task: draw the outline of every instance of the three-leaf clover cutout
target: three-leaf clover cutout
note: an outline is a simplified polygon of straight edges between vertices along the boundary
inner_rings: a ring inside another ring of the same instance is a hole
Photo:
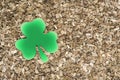
[[[48,58],[46,54],[44,54],[43,49],[48,52],[51,53],[53,53],[57,51],[58,49],[57,38],[57,34],[55,32],[51,31],[47,33],[44,33],[45,28],[46,26],[44,21],[40,18],[37,18],[35,19],[31,22],[24,22],[21,26],[21,30],[23,34],[25,37],[25,38],[17,40],[15,44],[16,48],[21,51],[24,58],[28,60],[33,59],[35,57],[36,53],[36,48],[38,48],[39,55],[41,59],[43,62],[47,62],[48,60]]]

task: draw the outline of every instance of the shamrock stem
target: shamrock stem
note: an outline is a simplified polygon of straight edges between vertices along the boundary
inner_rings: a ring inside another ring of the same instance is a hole
[[[48,61],[48,57],[47,57],[45,53],[44,55],[44,53],[40,47],[38,47],[39,52],[41,60],[44,62],[47,62]]]

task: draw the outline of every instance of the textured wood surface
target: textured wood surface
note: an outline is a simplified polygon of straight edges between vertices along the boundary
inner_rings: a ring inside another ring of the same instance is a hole
[[[120,80],[120,0],[0,0],[0,80]],[[25,60],[22,56],[21,52],[15,48],[15,41],[25,36],[23,36],[20,30],[20,26],[23,22],[28,21],[35,19],[36,18],[42,18],[46,23],[46,32],[51,31],[55,31],[58,35],[58,40],[59,50],[53,55],[48,55],[50,60],[47,63],[43,64],[39,58],[38,52],[35,58],[29,61]]]

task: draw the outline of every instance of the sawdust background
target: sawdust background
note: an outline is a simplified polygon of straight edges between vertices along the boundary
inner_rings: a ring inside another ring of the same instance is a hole
[[[0,0],[0,79],[3,80],[120,80],[120,0]],[[15,48],[15,41],[25,36],[23,36],[20,30],[20,26],[23,22],[27,21],[31,21],[36,18],[42,18],[46,23],[46,32],[51,31],[55,31],[58,35],[58,40],[59,50],[53,55],[48,55],[50,60],[44,64],[40,61],[38,53],[35,58],[29,61],[25,60],[22,56],[21,52]]]

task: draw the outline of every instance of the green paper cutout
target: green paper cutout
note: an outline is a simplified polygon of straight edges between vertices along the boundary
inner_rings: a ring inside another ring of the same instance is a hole
[[[36,54],[36,48],[37,46],[40,57],[43,62],[47,62],[48,61],[48,57],[44,53],[41,48],[45,49],[47,52],[52,53],[56,52],[58,49],[57,40],[56,42],[57,38],[57,34],[55,32],[51,31],[47,33],[43,33],[45,29],[45,25],[46,26],[43,20],[39,18],[34,19],[32,22],[26,22],[21,25],[21,29],[22,33],[26,36],[25,38],[18,40],[17,40],[15,44],[16,48],[22,52],[24,58],[28,60],[33,59]]]

